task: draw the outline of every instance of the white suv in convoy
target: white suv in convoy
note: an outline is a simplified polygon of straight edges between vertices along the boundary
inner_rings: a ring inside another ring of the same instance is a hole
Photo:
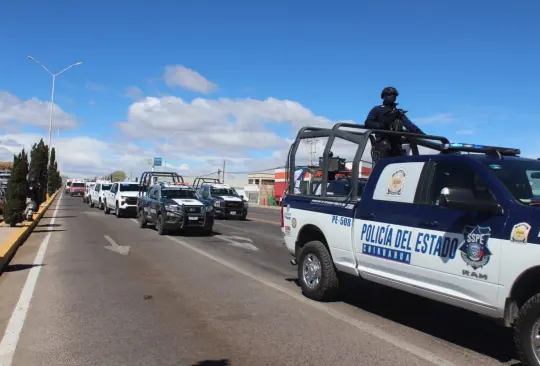
[[[104,210],[104,196],[107,191],[109,191],[112,186],[112,182],[97,182],[94,188],[91,192],[90,197],[90,207],[92,207],[96,206],[100,209]]]
[[[115,182],[109,191],[105,192],[104,197],[104,212],[107,214],[113,211],[117,217],[121,217],[126,213],[132,214],[134,217],[137,213],[137,204],[138,200],[137,198],[139,190],[139,183],[135,182]]]

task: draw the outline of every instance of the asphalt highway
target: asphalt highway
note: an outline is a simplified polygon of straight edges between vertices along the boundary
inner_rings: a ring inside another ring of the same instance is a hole
[[[82,203],[81,198],[63,197],[54,202],[37,229],[20,249],[0,279],[0,328],[4,334],[0,346],[0,365],[442,365],[488,365],[515,364],[511,333],[484,319],[470,313],[371,284],[352,283],[342,301],[328,304],[316,303],[304,298],[295,282],[297,269],[288,263],[290,258],[282,244],[278,210],[251,208],[247,221],[216,220],[213,236],[181,235],[159,236],[153,228],[139,229],[135,219],[114,217]]]

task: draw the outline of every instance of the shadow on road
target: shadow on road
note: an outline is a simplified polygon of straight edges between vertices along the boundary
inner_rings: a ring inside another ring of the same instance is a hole
[[[197,363],[192,365],[193,366],[229,366],[230,364],[229,360],[225,359],[221,359],[223,360],[207,360],[201,361]]]
[[[39,233],[56,232],[63,232],[67,230],[63,229],[53,229],[49,230],[46,229],[42,230],[33,230],[32,233]]]
[[[199,230],[187,230],[189,231],[181,232],[172,232],[167,234],[171,236],[182,237],[212,237],[218,235],[223,235],[219,232],[215,231],[209,234],[206,234]]]
[[[75,215],[70,215],[66,216],[56,216],[56,219],[73,218],[78,216]],[[51,219],[54,217],[50,216],[44,216],[43,219]]]
[[[44,266],[43,265],[31,264],[9,264],[5,269],[4,267],[3,272],[13,272],[30,269],[34,267],[40,266]]]
[[[60,224],[52,224],[48,223],[50,224],[37,225],[37,227],[58,227],[62,225]]]
[[[490,357],[504,363],[516,361],[516,353],[511,329],[501,327],[493,321],[471,312],[434,301],[418,296],[369,282],[346,278],[340,300],[345,303],[400,324]],[[299,286],[298,278],[287,278],[287,282],[292,282]],[[513,366],[517,366],[521,363],[512,363]]]

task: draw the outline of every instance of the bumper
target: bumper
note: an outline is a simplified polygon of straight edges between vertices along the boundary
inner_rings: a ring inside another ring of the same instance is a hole
[[[284,235],[284,245],[291,256],[296,257],[296,252],[295,254],[296,248],[296,241],[294,237]]]
[[[79,196],[81,197],[85,195],[85,192],[83,191],[71,191],[69,192],[70,196]]]
[[[234,218],[241,217],[247,215],[248,210],[249,209],[245,207],[243,208],[232,208],[214,207],[214,213],[216,217],[227,218]]]
[[[199,228],[211,228],[213,225],[214,217],[210,214],[188,214],[183,216],[173,212],[167,212],[165,223],[165,227],[168,229],[176,229]]]

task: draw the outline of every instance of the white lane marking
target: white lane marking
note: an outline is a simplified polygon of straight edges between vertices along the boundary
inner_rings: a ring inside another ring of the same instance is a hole
[[[433,353],[405,341],[405,340],[395,337],[372,325],[361,321],[341,313],[324,305],[324,304],[312,301],[297,293],[251,273],[227,261],[217,257],[186,242],[175,237],[166,236],[167,238],[212,260],[225,266],[234,271],[270,287],[303,303],[346,323],[354,326],[360,330],[378,338],[404,350],[420,358],[437,365],[454,366],[453,362],[440,357]]]
[[[49,232],[41,243],[33,263],[34,267],[31,268],[17,304],[15,307],[0,344],[0,365],[5,366],[11,366],[13,359],[30,305],[31,300],[33,295],[44,258],[52,234],[49,230],[53,230],[56,218],[63,196],[62,192],[58,201],[48,228],[47,229]]]
[[[137,219],[131,218],[130,220],[138,224],[138,220]]]
[[[260,250],[257,247],[252,244],[253,242],[250,238],[235,236],[215,235],[214,237],[222,240],[227,242],[229,245],[251,250],[256,251]]]
[[[123,255],[127,255],[129,254],[130,246],[121,246],[116,243],[110,236],[106,235],[104,235],[105,239],[112,245],[108,246],[105,246],[106,249],[116,252],[119,254]]]

